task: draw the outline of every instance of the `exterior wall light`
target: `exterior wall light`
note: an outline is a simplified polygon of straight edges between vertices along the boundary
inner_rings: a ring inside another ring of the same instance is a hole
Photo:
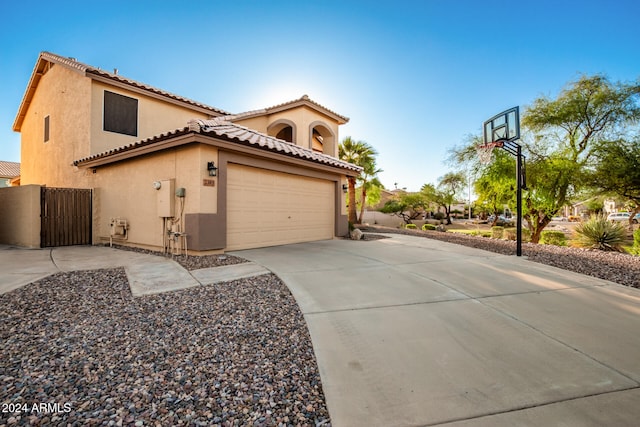
[[[348,191],[348,185],[346,184],[342,184],[342,189],[344,193],[347,193]]]
[[[213,177],[217,176],[217,172],[218,168],[216,167],[214,162],[213,161],[207,163],[207,168],[209,175],[209,176]]]

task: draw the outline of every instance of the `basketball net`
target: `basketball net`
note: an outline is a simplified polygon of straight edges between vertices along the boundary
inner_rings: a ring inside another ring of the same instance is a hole
[[[504,141],[496,141],[488,143],[477,145],[476,148],[479,159],[481,163],[486,165],[490,163],[492,158],[492,153],[494,148],[498,148],[504,145]]]

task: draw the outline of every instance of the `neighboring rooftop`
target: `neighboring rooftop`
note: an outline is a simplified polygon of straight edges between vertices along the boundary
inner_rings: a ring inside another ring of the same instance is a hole
[[[0,161],[0,177],[5,178],[15,178],[20,176],[20,163],[7,161]]]
[[[192,133],[198,133],[212,136],[230,142],[270,151],[334,167],[360,172],[362,168],[347,162],[342,161],[334,157],[316,152],[312,150],[275,138],[245,127],[234,124],[222,117],[209,120],[191,120],[185,128],[179,129],[117,148],[74,161],[73,166],[96,166],[113,162],[123,159],[123,154],[142,148],[149,149],[156,145],[158,150],[163,149],[162,141]]]

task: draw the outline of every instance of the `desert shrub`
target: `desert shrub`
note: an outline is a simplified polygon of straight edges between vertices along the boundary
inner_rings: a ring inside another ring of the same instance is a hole
[[[517,229],[514,227],[504,228],[502,238],[506,240],[517,240]]]
[[[580,247],[597,249],[607,251],[620,251],[625,240],[626,234],[625,226],[621,223],[608,221],[605,215],[592,215],[590,219],[579,224],[575,229],[577,236],[575,244]]]
[[[425,223],[422,227],[423,232],[424,231],[431,230],[435,230],[436,228],[436,226],[432,224]]]
[[[446,217],[444,213],[440,212],[436,212],[433,216],[435,220],[442,220]]]
[[[633,234],[634,241],[633,245],[630,250],[630,253],[633,255],[640,256],[640,228],[637,228]]]
[[[504,227],[502,226],[495,226],[491,227],[491,237],[493,238],[500,239],[503,237]]]
[[[560,231],[546,230],[541,232],[541,236],[539,242],[541,244],[560,246],[567,246],[566,238],[565,234]]]
[[[517,240],[517,228],[515,227],[504,228],[503,236],[502,238],[506,240],[510,240],[514,241]],[[522,241],[530,241],[530,238],[531,234],[529,229],[523,227],[521,231],[522,237]]]
[[[411,223],[412,224],[406,224],[405,228],[408,229],[417,229],[417,226],[416,225]]]

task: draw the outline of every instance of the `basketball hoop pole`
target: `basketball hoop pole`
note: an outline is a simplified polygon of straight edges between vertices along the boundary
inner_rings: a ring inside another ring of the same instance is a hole
[[[526,188],[526,180],[524,170],[523,156],[521,150],[521,146],[516,142],[520,137],[519,107],[514,107],[499,114],[484,122],[483,127],[484,136],[483,134],[484,146],[478,146],[478,153],[480,160],[486,163],[490,162],[491,156],[490,148],[487,154],[481,149],[492,144],[495,147],[500,147],[516,157],[517,161],[516,166],[516,178],[517,190],[516,201],[517,205],[516,240],[517,244],[516,249],[516,254],[519,258],[522,254],[522,190]],[[501,145],[496,145],[497,142],[501,142]]]
[[[514,143],[517,147],[516,151],[517,167],[516,165],[517,185],[517,217],[516,226],[517,240],[516,254],[519,258],[522,254],[522,190],[523,186],[522,161],[521,147],[520,144]]]

